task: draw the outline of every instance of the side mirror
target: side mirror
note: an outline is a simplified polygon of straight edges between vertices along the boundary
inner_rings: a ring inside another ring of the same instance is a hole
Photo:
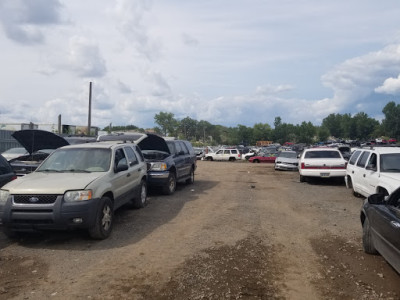
[[[184,155],[184,151],[179,151],[178,155],[180,155],[178,156]]]
[[[119,164],[116,169],[116,173],[117,173],[128,170],[128,165],[126,164]]]
[[[373,194],[371,195],[367,198],[368,202],[368,203],[373,204],[383,204],[385,199],[385,195],[382,193],[378,193],[380,194]]]

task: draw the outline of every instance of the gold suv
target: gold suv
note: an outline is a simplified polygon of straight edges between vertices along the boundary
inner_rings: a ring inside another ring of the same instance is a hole
[[[145,207],[147,199],[147,165],[140,150],[135,144],[118,142],[100,142],[65,146],[56,150],[33,172],[3,186],[0,192],[0,222],[6,235],[11,237],[20,231],[82,228],[87,229],[91,237],[95,239],[105,239],[110,235],[113,224],[114,211],[126,203],[136,208]]]

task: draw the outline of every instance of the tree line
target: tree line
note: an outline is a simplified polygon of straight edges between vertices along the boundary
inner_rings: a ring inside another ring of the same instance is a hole
[[[351,114],[331,114],[324,118],[320,126],[316,126],[309,122],[304,121],[300,124],[296,124],[284,123],[280,116],[275,117],[273,128],[267,123],[256,123],[251,127],[239,124],[235,127],[228,127],[220,125],[215,125],[203,120],[198,121],[189,117],[179,120],[171,112],[160,112],[154,116],[154,121],[159,126],[153,127],[154,132],[166,136],[171,136],[191,141],[195,145],[218,145],[222,144],[229,145],[255,145],[257,141],[271,141],[282,144],[286,142],[312,144],[318,142],[324,142],[330,137],[350,140],[367,141],[378,137],[389,138],[396,138],[398,141],[400,137],[400,105],[392,101],[386,104],[382,111],[384,115],[384,119],[380,122],[375,119],[370,117],[365,112],[360,112],[352,116]],[[119,126],[112,127],[110,131],[121,131],[134,130],[144,132],[144,129],[133,125]],[[104,130],[110,130],[107,126]]]

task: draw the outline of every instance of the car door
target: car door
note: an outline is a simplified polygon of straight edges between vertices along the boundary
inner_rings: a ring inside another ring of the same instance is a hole
[[[370,151],[364,151],[360,156],[356,164],[356,168],[354,170],[354,176],[353,185],[356,191],[365,196],[369,196],[369,193],[365,186],[366,184],[365,175],[366,177],[365,169],[370,153]]]
[[[381,204],[371,205],[367,212],[367,216],[369,219],[375,246],[382,256],[392,264],[397,270],[400,270],[400,238],[399,240],[400,232],[400,190],[396,190],[390,197],[387,203]]]
[[[177,173],[177,177],[178,179],[183,177],[184,175],[185,177],[185,156],[182,147],[181,143],[179,141],[175,141],[171,144],[175,146],[174,159],[174,160]]]
[[[191,160],[190,153],[188,148],[183,141],[180,141],[178,142],[181,146],[183,153],[182,157],[183,155],[184,163],[182,168],[182,172],[183,176],[187,176],[190,174],[191,168]]]
[[[133,148],[130,146],[125,146],[124,149],[126,156],[128,160],[128,167],[129,167],[128,171],[131,173],[130,180],[128,191],[130,191],[130,193],[133,193],[139,188],[142,177],[144,167],[142,163],[140,163],[138,156],[135,152]]]
[[[370,195],[376,193],[376,188],[378,181],[379,171],[378,173],[377,158],[377,154],[375,153],[371,153],[366,164],[363,177],[365,185],[365,190],[368,195]]]
[[[117,166],[128,165],[128,160],[122,146],[121,148],[114,149],[113,166],[112,180],[112,184],[114,195],[114,209],[116,209],[124,204],[129,200],[131,183],[132,170],[129,169],[117,172]]]

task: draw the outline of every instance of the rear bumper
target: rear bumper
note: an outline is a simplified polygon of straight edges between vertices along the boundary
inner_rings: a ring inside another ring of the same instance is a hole
[[[322,178],[339,177],[345,177],[346,173],[346,169],[299,169],[299,171],[300,175],[308,177],[318,177]]]

